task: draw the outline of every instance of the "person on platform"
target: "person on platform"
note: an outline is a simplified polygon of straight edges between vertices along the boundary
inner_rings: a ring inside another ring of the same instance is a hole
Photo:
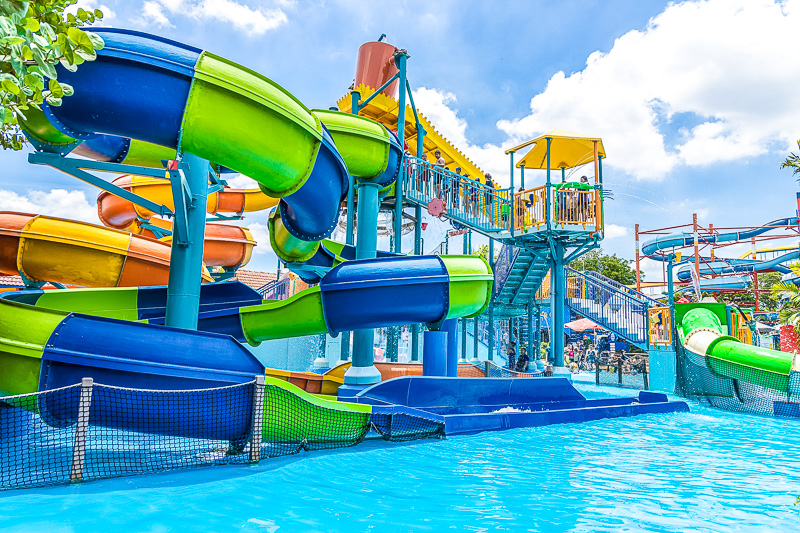
[[[524,346],[520,347],[520,352],[516,362],[516,372],[527,372],[528,370],[530,361],[527,352],[527,348]]]
[[[508,352],[507,350],[508,366],[509,370],[515,371],[516,365],[516,344],[513,340],[509,343]]]

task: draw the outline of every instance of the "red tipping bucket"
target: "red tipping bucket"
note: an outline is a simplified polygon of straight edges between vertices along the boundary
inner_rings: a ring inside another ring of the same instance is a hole
[[[393,45],[383,42],[369,42],[362,45],[358,51],[355,81],[355,87],[363,84],[377,90],[399,71],[393,61],[393,55],[396,49]],[[382,92],[388,96],[395,98],[397,94],[398,80],[395,80]]]

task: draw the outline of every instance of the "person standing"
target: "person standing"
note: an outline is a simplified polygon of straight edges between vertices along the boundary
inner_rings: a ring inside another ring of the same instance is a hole
[[[514,371],[516,368],[516,344],[514,341],[510,341],[507,353],[508,365],[509,370]]]

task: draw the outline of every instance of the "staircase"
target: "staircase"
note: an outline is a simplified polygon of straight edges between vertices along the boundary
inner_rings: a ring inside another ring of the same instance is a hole
[[[507,316],[525,314],[529,300],[534,298],[549,269],[549,251],[543,248],[535,253],[530,249],[504,244],[495,265],[494,271],[495,277],[495,315]]]
[[[664,305],[646,296],[596,273],[583,273],[566,267],[566,305],[579,314],[593,321],[642,349],[649,348],[647,316],[649,307]]]

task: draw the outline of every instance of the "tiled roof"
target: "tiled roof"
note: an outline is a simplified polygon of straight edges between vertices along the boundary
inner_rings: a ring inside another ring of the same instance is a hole
[[[257,289],[270,282],[276,280],[276,273],[272,272],[272,273],[239,269],[234,278],[235,279],[255,289]]]
[[[20,276],[18,275],[9,275],[5,276],[0,276],[0,286],[14,286],[23,287],[24,285]]]

